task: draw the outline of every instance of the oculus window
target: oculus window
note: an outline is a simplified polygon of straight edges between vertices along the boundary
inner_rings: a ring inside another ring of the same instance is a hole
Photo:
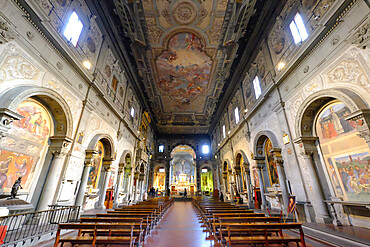
[[[77,43],[82,31],[83,27],[83,25],[75,11],[73,11],[68,21],[64,31],[63,34],[76,48],[77,44]]]
[[[307,39],[308,35],[307,31],[301,16],[298,12],[289,26],[294,40],[295,44],[302,42]]]
[[[209,145],[206,144],[202,146],[202,153],[204,154],[208,154],[209,152]]]
[[[260,96],[262,92],[261,91],[261,87],[260,82],[258,77],[257,75],[253,81],[253,84],[255,92],[255,96],[257,100]]]
[[[159,145],[158,150],[159,152],[163,153],[164,151],[164,145]]]
[[[240,119],[239,118],[239,110],[237,106],[234,111],[235,117],[235,121],[237,125]]]

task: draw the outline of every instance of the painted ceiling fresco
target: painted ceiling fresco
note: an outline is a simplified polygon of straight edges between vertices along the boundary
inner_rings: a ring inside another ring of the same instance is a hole
[[[188,107],[195,98],[201,95],[206,91],[209,84],[210,75],[212,63],[211,59],[204,53],[200,39],[193,33],[180,33],[173,36],[170,40],[168,46],[168,50],[164,51],[156,60],[156,66],[158,73],[158,80],[157,84],[163,95],[168,95],[175,103],[176,110],[187,111]],[[198,112],[199,112],[199,109],[193,109]]]
[[[214,78],[218,57],[222,54],[217,49],[220,42],[222,25],[227,5],[227,0],[143,0],[143,6],[147,29],[147,36],[151,49],[150,62],[152,71],[154,75],[150,84],[149,96],[153,102],[157,121],[157,127],[161,132],[172,133],[206,133],[209,127],[212,113],[210,105],[213,103],[216,86]]]

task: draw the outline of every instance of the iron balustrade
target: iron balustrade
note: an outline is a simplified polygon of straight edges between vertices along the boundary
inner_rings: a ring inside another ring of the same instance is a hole
[[[18,214],[0,217],[0,244],[3,242],[1,246],[17,245],[20,241],[24,243],[31,238],[31,243],[36,238],[40,239],[42,235],[56,231],[59,223],[77,222],[79,218],[80,206],[67,206],[51,205],[49,210]]]

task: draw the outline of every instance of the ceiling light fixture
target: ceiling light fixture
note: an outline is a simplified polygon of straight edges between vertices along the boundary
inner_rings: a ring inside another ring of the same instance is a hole
[[[277,66],[278,70],[279,71],[280,71],[285,68],[286,64],[284,63],[286,62],[280,61]]]
[[[244,112],[247,113],[248,111],[248,109],[245,109]]]
[[[83,63],[83,65],[86,69],[90,70],[92,65],[90,61],[89,60],[85,60]]]

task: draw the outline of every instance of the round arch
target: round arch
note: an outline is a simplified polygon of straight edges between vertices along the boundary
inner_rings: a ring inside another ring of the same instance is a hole
[[[122,153],[121,157],[119,161],[120,165],[122,163],[124,163],[126,167],[127,164],[126,163],[126,156],[129,155],[132,159],[132,151],[128,150],[124,150]]]
[[[316,115],[317,110],[321,108],[329,102],[337,99],[344,103],[350,110],[352,112],[362,109],[367,109],[368,107],[364,100],[358,95],[354,92],[348,89],[340,88],[334,88],[332,89],[327,89],[314,93],[305,99],[301,105],[297,112],[297,116],[295,120],[295,131],[296,137],[309,136],[313,136],[313,130],[312,126],[314,122]]]
[[[17,108],[20,103],[28,98],[32,98],[38,101],[49,109],[54,119],[55,123],[55,127],[54,136],[63,136],[72,137],[73,127],[73,118],[69,107],[67,103],[63,98],[63,97],[56,92],[50,89],[41,87],[33,86],[20,86],[11,89],[7,91],[0,95],[0,103],[1,107],[12,111],[17,112]]]
[[[248,158],[244,151],[240,149],[236,151],[234,156],[235,158],[235,164],[237,164],[237,156],[239,153],[242,157],[244,162],[245,163],[249,164]]]
[[[280,146],[275,134],[271,131],[267,130],[263,131],[261,131],[256,134],[254,141],[254,153],[256,157],[263,157],[263,149],[266,139],[269,139],[271,142],[273,147],[275,148],[279,148]]]
[[[114,159],[114,152],[115,148],[114,145],[114,141],[112,137],[110,135],[106,134],[95,134],[97,135],[93,136],[91,140],[89,140],[89,144],[88,145],[87,150],[94,150],[98,142],[101,141],[104,147],[104,159],[107,160],[109,159],[112,160]]]

